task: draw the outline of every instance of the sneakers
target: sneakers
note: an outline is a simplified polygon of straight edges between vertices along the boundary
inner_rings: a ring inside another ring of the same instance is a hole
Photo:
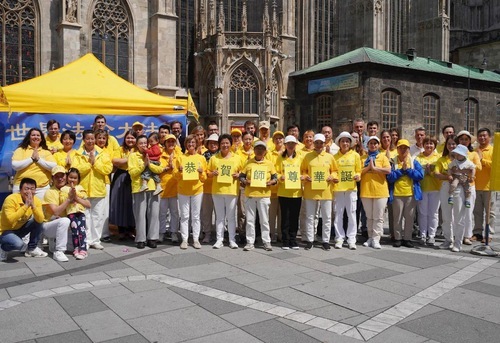
[[[466,200],[465,199],[464,204],[466,208],[470,208],[471,206],[471,205],[470,201]]]
[[[313,243],[311,242],[307,242],[305,248],[303,249],[308,250],[309,250],[313,248]]]
[[[435,238],[433,237],[429,237],[427,241],[427,245],[432,246],[436,245],[435,244]]]
[[[140,189],[139,192],[143,192],[149,189],[147,185],[148,184],[142,184]]]
[[[290,249],[295,250],[299,250],[299,246],[298,245],[296,242],[291,242],[289,245]]]
[[[326,251],[330,250],[331,248],[329,244],[329,243],[324,242],[323,244],[322,242],[322,249]]]
[[[8,252],[3,250],[0,245],[0,262],[5,261],[7,260],[8,256]]]
[[[451,249],[453,246],[453,242],[445,241],[440,245],[439,244],[439,249]]]
[[[63,251],[55,251],[53,254],[53,259],[56,261],[61,262],[65,262],[69,261],[67,257],[66,256]]]
[[[187,241],[182,241],[180,245],[180,249],[183,249],[184,250],[188,248],[188,244]]]
[[[103,247],[100,243],[93,243],[95,244],[91,244],[90,247],[97,250],[102,250],[104,249],[104,245]]]
[[[336,240],[334,247],[336,249],[341,249],[342,247],[343,241],[339,241],[341,240],[337,241]]]
[[[250,251],[254,249],[254,244],[247,243],[244,248],[243,250],[246,251]]]
[[[451,195],[448,199],[448,204],[453,205],[454,203],[453,198]]]
[[[393,247],[397,248],[401,247],[402,244],[401,240],[395,240],[393,243]]]
[[[221,240],[217,240],[213,246],[214,249],[219,249],[223,247],[223,241]]]
[[[373,248],[376,249],[381,249],[381,246],[380,242],[376,241],[374,241],[372,245]]]
[[[373,239],[372,238],[368,238],[367,241],[366,240],[363,244],[364,247],[372,247],[373,241]]]
[[[47,257],[48,255],[47,253],[42,250],[38,247],[34,248],[36,249],[31,250],[27,250],[25,253],[25,257],[33,257],[37,258],[42,257]]]
[[[413,243],[409,240],[403,240],[402,242],[402,246],[409,248],[414,248],[414,247]]]
[[[472,243],[470,239],[468,238],[464,238],[463,240],[463,244],[466,245],[472,245]]]
[[[419,244],[425,246],[427,243],[427,241],[425,237],[423,237],[419,240]]]
[[[460,252],[460,249],[458,247],[454,246],[451,248],[452,253],[453,252]]]
[[[196,249],[201,249],[201,245],[199,241],[197,240],[196,239],[193,243],[193,247]]]
[[[210,243],[211,239],[211,234],[212,233],[208,232],[207,233],[206,232],[202,241],[202,243]]]
[[[158,195],[163,192],[163,191],[162,187],[158,184],[153,194],[154,196]]]
[[[352,250],[357,250],[357,247],[355,243],[349,243],[348,246],[349,249]]]
[[[235,243],[237,242],[231,241],[230,240],[229,247],[232,249],[237,249],[239,248],[237,244]]]
[[[264,250],[267,251],[271,251],[273,250],[272,247],[271,243],[264,243]]]
[[[281,249],[284,250],[290,250],[290,247],[285,245],[283,245]]]
[[[88,255],[87,251],[82,251],[74,250],[78,252],[73,254],[77,260],[81,260],[85,259]]]

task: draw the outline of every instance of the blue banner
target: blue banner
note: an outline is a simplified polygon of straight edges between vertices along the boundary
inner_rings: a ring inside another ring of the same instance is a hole
[[[11,161],[13,153],[31,128],[36,127],[46,134],[46,124],[50,119],[54,119],[60,123],[60,132],[67,130],[72,130],[77,135],[77,142],[75,142],[75,147],[79,147],[83,131],[87,129],[91,129],[96,115],[64,114],[32,114],[15,112],[9,117],[8,113],[4,112],[0,112],[0,151],[0,192],[8,192],[8,178],[14,174],[11,165]],[[146,116],[140,115],[135,116],[111,115],[105,115],[108,132],[113,136],[121,143],[126,132],[131,129],[133,123],[139,121],[145,125],[145,135],[157,131],[160,125],[174,121],[178,121],[182,123],[183,131],[182,136],[185,137],[187,128],[187,119],[185,114],[177,115]]]

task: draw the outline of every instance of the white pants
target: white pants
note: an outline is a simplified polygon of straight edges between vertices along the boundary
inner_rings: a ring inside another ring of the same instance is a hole
[[[255,229],[256,213],[258,209],[261,231],[261,238],[264,243],[270,243],[269,209],[270,205],[270,198],[245,197],[246,221],[246,239],[249,244],[255,244]]]
[[[483,232],[485,215],[489,216],[490,233],[494,235],[495,221],[495,214],[496,206],[495,208],[496,198],[496,192],[488,191],[480,191],[476,190],[476,199],[474,207],[474,234],[479,234],[483,235]],[[488,211],[488,198],[490,203],[490,208],[489,213],[485,213]]]
[[[367,220],[367,224],[368,236],[374,240],[372,241],[379,242],[383,234],[384,214],[385,208],[387,204],[387,198],[361,198],[364,210],[366,214]]]
[[[307,222],[306,209],[305,200],[303,199],[300,210],[299,219],[299,228],[301,235],[301,239],[303,242],[307,242],[306,233],[307,227],[306,220]],[[318,224],[319,214],[318,215],[319,209],[319,204],[317,204],[315,213],[313,226],[314,234],[315,236],[316,234],[316,229]]]
[[[106,184],[106,195],[104,199],[105,203],[103,211],[104,218],[103,219],[103,226],[102,237],[108,237],[110,236],[109,227],[109,220],[110,200],[110,184]]]
[[[474,223],[473,222],[474,215],[473,215],[476,197],[476,193],[475,186],[470,187],[470,189],[471,193],[470,198],[470,208],[465,208],[466,212],[465,219],[465,230],[464,237],[471,238],[473,234]],[[461,201],[464,202],[465,196],[464,194]],[[455,200],[457,199],[456,197]]]
[[[345,191],[341,192],[335,192],[335,198],[334,202],[336,215],[334,220],[335,232],[335,241],[344,241],[346,237],[346,233],[343,228],[343,215],[345,209],[348,218],[347,235],[347,241],[350,245],[351,243],[356,244],[357,225],[356,219],[357,199],[357,191]]]
[[[91,204],[90,210],[89,208],[86,213],[87,225],[87,244],[92,245],[100,242],[101,237],[103,229],[104,218],[105,198],[101,197],[97,198],[88,198]]]
[[[153,195],[154,191],[146,191],[144,192],[132,193],[133,209],[135,219],[136,231],[136,235],[135,242],[146,242],[146,240],[157,240],[159,237],[159,212],[160,202],[159,195]]]
[[[214,208],[214,204],[212,194],[208,193],[203,193],[203,197],[202,201],[200,217],[202,231],[206,234],[214,231],[213,218]]]
[[[454,243],[455,247],[461,249],[462,242],[468,231],[467,228],[468,223],[468,219],[471,215],[471,210],[474,203],[475,195],[475,191],[474,187],[470,187],[471,191],[471,208],[466,208],[464,204],[465,194],[462,187],[459,185],[453,194],[453,198],[454,202],[452,211],[453,215],[453,223],[452,225],[454,229],[455,239]]]
[[[453,207],[452,205],[448,204],[449,192],[450,183],[448,181],[444,181],[441,186],[440,192],[439,193],[441,209],[441,213],[442,223],[441,225],[442,229],[444,238],[445,236],[445,241],[450,243],[454,241],[454,235],[452,225],[453,215],[452,211]]]
[[[270,198],[269,217],[269,219],[270,233],[272,237],[280,238],[281,240],[281,214],[278,197],[274,198]]]
[[[319,200],[305,199],[306,219],[306,236],[308,242],[314,242],[314,218],[317,212],[317,206],[319,206],[322,220],[322,243],[329,243],[330,239],[331,229],[332,205],[332,200]]]
[[[215,208],[216,218],[216,229],[217,241],[222,241],[224,236],[224,229],[226,220],[227,220],[229,239],[230,242],[235,242],[236,220],[236,216],[237,196],[231,195],[221,195],[213,194],[212,197]]]
[[[70,219],[66,217],[62,217],[60,218],[54,219],[48,222],[43,222],[43,233],[47,238],[51,239],[55,239],[55,247],[56,251],[63,251],[63,252],[67,250],[68,234],[70,222]]]
[[[180,215],[180,231],[183,241],[187,241],[189,236],[189,219],[191,213],[191,224],[193,235],[193,240],[198,242],[200,233],[200,213],[203,195],[203,192],[197,195],[189,196],[178,194],[178,198]]]
[[[159,233],[165,233],[167,226],[167,213],[170,212],[170,233],[177,233],[179,228],[179,208],[178,201],[177,197],[172,197],[170,198],[162,198],[160,201],[159,222],[160,226],[159,229]]]
[[[439,191],[433,191],[429,192],[423,192],[423,199],[418,202],[418,222],[420,231],[422,238],[429,237],[435,238],[435,236],[438,224],[439,216],[440,195]]]

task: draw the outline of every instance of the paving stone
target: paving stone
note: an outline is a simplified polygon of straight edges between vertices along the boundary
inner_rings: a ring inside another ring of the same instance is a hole
[[[367,270],[366,271],[348,274],[344,274],[342,277],[356,282],[363,283],[381,279],[385,279],[392,276],[396,275],[400,275],[401,273],[387,269],[383,268],[377,268],[373,269]]]
[[[395,281],[412,286],[424,289],[431,286],[449,276],[457,272],[455,268],[444,266],[437,266],[399,275],[388,278],[390,280]]]
[[[332,259],[328,259],[322,260],[322,262],[331,264],[337,266],[343,266],[350,265],[358,263],[357,261],[349,260],[351,259],[341,258],[334,258]]]
[[[124,283],[123,286],[135,293],[141,292],[158,289],[165,288],[169,287],[169,286],[163,283],[156,281],[148,280],[144,280],[142,281],[136,281]]]
[[[307,313],[324,318],[332,320],[339,321],[345,318],[353,317],[354,316],[359,315],[359,312],[354,311],[344,307],[335,304],[331,304],[324,307],[308,310]]]
[[[316,342],[320,342],[312,337],[290,327],[276,320],[270,320],[263,322],[249,325],[241,328],[243,330],[254,336],[260,340],[264,342],[274,343],[277,342],[287,342],[291,343],[295,342],[299,343]]]
[[[74,320],[91,339],[94,342],[100,342],[121,337],[136,334],[135,330],[119,317],[111,310],[104,311],[73,317]]]
[[[142,335],[138,334],[133,334],[135,335],[124,336],[126,337],[120,337],[118,338],[105,341],[102,343],[149,343],[149,341],[145,339]]]
[[[300,256],[299,254],[285,251],[280,252],[274,253],[267,255],[275,258],[285,260],[287,259],[296,258]],[[276,250],[277,250],[280,248],[278,247]]]
[[[94,249],[90,249],[88,252],[88,257],[83,260],[77,260],[68,254],[69,261],[64,263],[60,263],[60,266],[73,274],[78,275],[88,274],[115,269],[119,269],[118,265],[123,264],[120,262],[112,262],[112,256],[103,251],[97,251]]]
[[[65,343],[69,342],[74,343],[90,343],[92,342],[86,334],[81,330],[67,332],[59,334],[43,337],[37,338],[36,341],[38,343]]]
[[[487,283],[481,282],[474,282],[476,283],[472,283],[465,285],[464,285],[460,287],[463,288],[494,296],[499,297],[500,297],[500,285],[495,285]]]
[[[194,304],[185,299],[174,292],[167,288],[153,290],[127,295],[126,297],[120,296],[101,299],[104,303],[121,317],[125,319],[135,318],[177,309],[193,305]]]
[[[106,271],[106,274],[113,278],[119,278],[131,276],[140,276],[144,274],[140,272],[133,268],[128,267],[128,268]]]
[[[368,341],[371,343],[378,343],[397,342],[412,343],[416,343],[427,342],[428,338],[424,336],[416,334],[416,333],[402,329],[396,326],[394,326],[376,335]]]
[[[381,250],[371,253],[364,255],[366,256],[374,258],[411,266],[419,268],[428,268],[437,266],[441,266],[455,261],[452,259],[440,258],[429,255],[419,255],[413,254],[408,251]]]
[[[267,279],[252,273],[244,272],[241,273],[237,275],[235,275],[227,276],[226,278],[237,283],[245,285],[251,283],[260,281],[267,280]]]
[[[257,343],[262,342],[244,331],[240,329],[231,330],[202,337],[187,341],[184,343],[214,343],[227,342],[250,343]]]
[[[124,263],[120,261],[115,262],[111,262],[110,264],[109,260],[108,263],[104,263],[104,264],[99,263],[96,267],[90,268],[86,268],[82,270],[82,268],[75,268],[75,266],[72,267],[74,268],[66,268],[69,269],[77,269],[75,270],[71,270],[72,275],[83,275],[91,273],[104,272],[112,271],[122,269],[128,268],[129,266]],[[75,259],[75,263],[81,262],[76,260]],[[103,257],[104,259],[105,255],[98,255]],[[87,259],[86,259],[82,261],[87,261]],[[96,263],[91,263],[94,264]]]
[[[412,286],[395,281],[387,279],[378,280],[372,281],[365,283],[365,285],[376,288],[406,297],[412,296],[422,291],[422,288]]]
[[[252,309],[247,308],[240,311],[233,312],[225,314],[220,316],[221,318],[226,320],[235,326],[240,327],[268,320],[276,317],[270,314]]]
[[[301,273],[305,273],[312,270],[309,268],[299,266],[287,260],[278,260],[274,259],[274,262],[265,264],[254,264],[241,266],[242,269],[255,274],[269,279],[281,277],[285,275],[296,275]]]
[[[242,272],[239,268],[232,266],[229,264],[221,262],[216,262],[209,264],[199,265],[182,268],[170,269],[165,272],[165,274],[178,278],[194,282],[198,282],[226,277],[236,275]]]
[[[455,312],[451,311],[442,311],[415,320],[399,324],[398,327],[425,337],[444,343],[448,343],[473,342],[479,339],[484,342],[498,342],[498,332],[500,332],[500,325]],[[453,323],[453,325],[443,325],[443,323]]]
[[[113,284],[112,286],[98,289],[94,289],[90,291],[97,297],[101,299],[111,297],[122,296],[126,296],[124,297],[125,299],[127,295],[132,293],[126,286],[125,288],[125,284]]]
[[[216,262],[218,262],[217,260],[207,256],[197,253],[187,253],[180,255],[174,255],[162,257],[152,258],[152,262],[153,261],[169,269],[184,268],[188,267],[204,265]]]
[[[242,252],[240,248],[237,254],[233,249],[210,249],[208,250],[203,250],[200,254],[217,260],[223,262],[230,261],[230,264],[234,266],[239,267],[247,265],[272,263],[277,261],[268,253],[264,254],[260,253],[256,250],[248,252]]]
[[[59,272],[65,270],[60,264],[49,257],[45,258],[28,258],[25,262],[28,268],[37,276],[49,274]]]
[[[359,315],[347,318],[340,320],[338,320],[342,323],[353,326],[356,326],[370,319],[370,317],[366,315],[362,314]]]
[[[44,298],[18,305],[7,310],[0,311],[0,335],[2,343],[16,342],[24,340],[28,340],[61,333],[78,330],[79,328],[71,318],[60,306],[53,298]],[[18,330],[13,330],[13,328],[18,328]]]
[[[10,298],[10,297],[6,289],[0,289],[0,301],[2,301]]]
[[[223,278],[221,279],[216,279],[203,282],[199,284],[209,287],[213,288],[230,293],[235,294],[264,302],[275,303],[279,301],[279,300],[260,292],[246,286],[227,279]]]
[[[54,297],[54,298],[68,314],[72,317],[89,314],[91,313],[104,311],[108,309],[106,305],[94,295],[88,291],[86,292],[81,292],[73,294],[62,295]]]
[[[311,328],[302,332],[312,337],[320,342],[327,343],[360,343],[360,340],[345,336],[336,334],[328,331],[315,328]]]
[[[403,323],[407,322],[427,316],[444,310],[443,308],[432,305],[428,305],[412,314],[399,322],[399,323]]]
[[[285,287],[296,285],[305,284],[311,281],[307,279],[296,275],[285,275],[278,278],[273,278],[268,280],[260,281],[252,283],[248,283],[247,286],[261,292],[266,292],[277,289],[281,289]]]
[[[171,290],[186,299],[212,313],[216,315],[222,315],[228,313],[239,311],[245,309],[245,307],[229,302],[220,300],[218,299],[190,291],[178,288],[174,286]]]
[[[265,293],[272,297],[280,300],[302,310],[310,310],[323,307],[328,306],[330,303],[319,298],[299,291],[290,287],[283,288],[274,290],[272,290]]]
[[[23,263],[21,264],[25,267],[21,268],[16,268],[6,269],[4,270],[0,269],[0,284],[5,283],[7,279],[16,278],[22,276],[28,276],[32,277],[36,275]],[[14,264],[6,263],[8,264],[6,265],[16,265]]]
[[[235,327],[226,321],[207,311],[196,306],[192,306],[167,312],[142,317],[129,320],[129,324],[133,327],[147,339],[152,342],[178,342],[203,337],[233,329]],[[179,318],[186,318],[180,326],[179,322]]]

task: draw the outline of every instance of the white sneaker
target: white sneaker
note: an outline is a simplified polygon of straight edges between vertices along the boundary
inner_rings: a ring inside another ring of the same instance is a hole
[[[247,243],[249,244],[246,244],[243,250],[245,251],[249,251],[254,249],[254,244],[253,244]]]
[[[355,243],[349,243],[348,245],[350,250],[357,250],[357,247]]]
[[[162,190],[161,185],[158,185],[153,194],[154,196],[158,195],[163,192],[163,188]]]
[[[381,246],[379,242],[377,241],[373,241],[372,246],[374,249],[381,249]]]
[[[460,249],[458,247],[454,246],[451,248],[452,253],[453,252],[460,252]]]
[[[8,257],[8,252],[3,250],[0,246],[0,261],[6,261]]]
[[[48,255],[47,253],[42,250],[38,247],[34,248],[36,249],[31,250],[27,250],[25,253],[25,257],[47,257]]]
[[[214,249],[219,249],[223,247],[223,241],[221,240],[217,240],[213,246]]]
[[[237,242],[232,241],[229,243],[229,247],[232,249],[237,249],[239,248],[237,244],[235,243]]]
[[[180,245],[180,249],[184,249],[183,250],[188,248],[188,244],[187,241],[182,241]]]
[[[334,247],[336,249],[341,249],[343,244],[343,241],[339,241],[341,240],[337,241],[336,240]]]
[[[368,238],[368,240],[363,243],[363,246],[366,247],[372,247],[373,241],[373,239],[372,238]]]
[[[201,249],[201,245],[199,241],[197,240],[196,239],[193,243],[193,247],[196,249]]]
[[[282,248],[280,249],[285,250],[290,250],[290,247],[288,246],[282,246]]]
[[[55,251],[53,254],[53,258],[55,261],[62,262],[68,262],[69,260],[65,254],[61,251]]]
[[[453,246],[453,242],[445,241],[440,245],[439,244],[439,249],[446,249],[444,250],[451,249]]]
[[[263,246],[264,246],[264,250],[268,251],[272,251],[273,250],[272,247],[271,243],[264,243]]]
[[[90,247],[97,250],[102,250],[104,249],[104,245],[103,247],[100,243],[93,243],[95,244],[91,244]]]
[[[435,244],[435,238],[433,237],[429,237],[427,241],[427,245],[432,246],[436,245]]]

